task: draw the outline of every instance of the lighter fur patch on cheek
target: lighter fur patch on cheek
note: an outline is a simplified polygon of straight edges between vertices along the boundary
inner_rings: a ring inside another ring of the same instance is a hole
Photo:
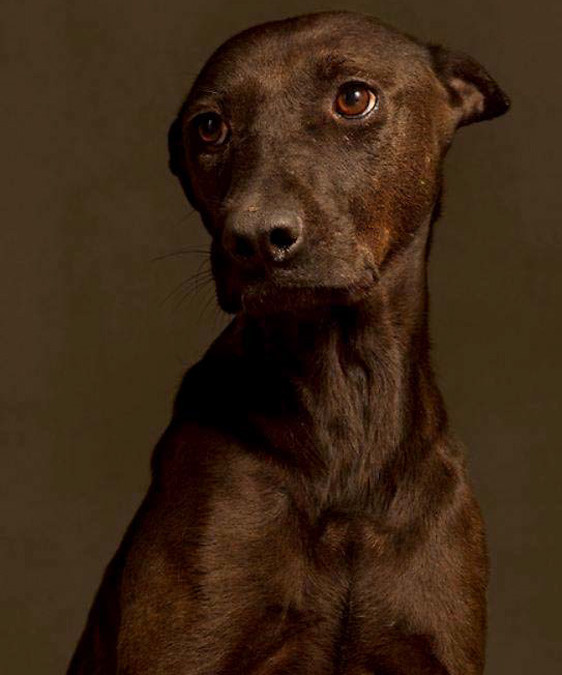
[[[368,203],[364,200],[358,200],[361,205],[361,210],[356,209],[354,217],[359,224],[356,230],[360,245],[368,248],[373,262],[378,265],[384,260],[393,242],[392,222],[392,210],[391,205],[385,197],[384,191],[380,189],[378,184],[373,184],[368,194],[376,194],[378,198]]]
[[[369,224],[365,231],[369,236],[368,248],[369,248],[375,264],[380,265],[385,258],[391,245],[392,235],[391,230],[383,223],[375,222]]]
[[[377,263],[382,262],[390,246],[391,238],[391,232],[387,227],[383,225],[378,231],[379,239],[379,243],[377,259]]]

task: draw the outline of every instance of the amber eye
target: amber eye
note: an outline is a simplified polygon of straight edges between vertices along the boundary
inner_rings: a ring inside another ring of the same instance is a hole
[[[205,144],[217,146],[221,144],[225,141],[228,134],[228,126],[219,114],[214,112],[207,112],[197,116],[194,121],[194,126],[199,137]]]
[[[377,96],[368,86],[360,82],[350,82],[343,85],[340,89],[336,98],[334,107],[337,114],[347,118],[356,118],[363,117],[370,113],[377,105]]]

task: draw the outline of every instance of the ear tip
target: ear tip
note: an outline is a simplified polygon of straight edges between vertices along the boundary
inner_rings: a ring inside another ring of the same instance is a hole
[[[512,100],[503,90],[501,91],[503,108],[500,114],[504,114],[509,111],[512,106]]]
[[[482,119],[492,119],[504,115],[510,110],[512,103],[510,97],[496,84],[496,90],[493,97],[490,98],[489,104]]]
[[[434,69],[446,86],[450,87],[453,78],[457,78],[471,84],[480,91],[484,99],[484,104],[479,111],[474,111],[466,116],[460,123],[461,126],[474,122],[492,119],[507,113],[511,106],[511,100],[483,66],[468,54],[458,51],[452,51],[437,43],[428,43],[428,48]]]

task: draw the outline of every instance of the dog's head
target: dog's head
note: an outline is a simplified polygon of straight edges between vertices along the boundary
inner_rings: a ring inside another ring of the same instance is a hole
[[[215,52],[200,73],[169,132],[170,166],[212,237],[212,261],[219,302],[226,311],[272,312],[322,303],[351,303],[364,296],[395,252],[408,244],[416,230],[431,219],[440,193],[442,160],[457,127],[503,114],[509,107],[508,99],[482,67],[471,58],[419,42],[371,18],[344,12],[310,15],[262,25],[233,37]]]

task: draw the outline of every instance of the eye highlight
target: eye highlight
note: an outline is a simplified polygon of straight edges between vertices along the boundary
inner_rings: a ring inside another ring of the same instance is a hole
[[[366,116],[378,106],[378,98],[374,91],[367,85],[361,82],[352,81],[344,84],[339,90],[336,98],[334,102],[334,110],[339,116],[347,118],[361,118]]]
[[[206,112],[195,117],[192,123],[195,131],[200,141],[209,146],[218,146],[225,142],[229,130],[228,126],[221,116],[215,112]]]

